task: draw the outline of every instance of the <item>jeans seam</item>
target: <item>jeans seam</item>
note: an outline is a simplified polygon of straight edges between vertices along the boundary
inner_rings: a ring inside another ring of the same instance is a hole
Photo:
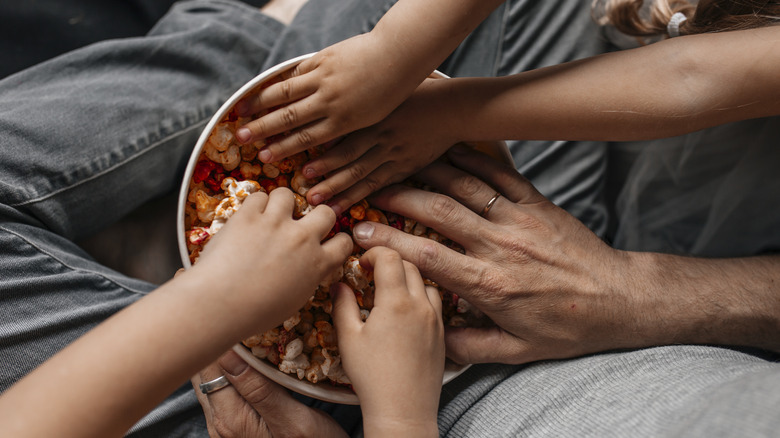
[[[121,284],[107,276],[101,273],[96,271],[72,266],[63,260],[28,239],[24,236],[18,233],[0,225],[0,230],[4,231],[17,237],[29,245],[40,253],[43,254],[68,269],[75,272],[81,272],[97,276],[109,282],[126,291],[137,295],[146,296],[149,292],[137,290],[125,285]]]
[[[10,207],[15,208],[21,207],[43,201],[72,189],[81,185],[87,183],[112,171],[118,167],[126,164],[144,155],[148,152],[153,150],[162,144],[188,132],[193,129],[201,127],[207,123],[209,119],[205,119],[182,129],[173,134],[160,139],[142,150],[88,177],[67,186],[60,188],[41,196],[21,202],[13,204],[9,204]]]

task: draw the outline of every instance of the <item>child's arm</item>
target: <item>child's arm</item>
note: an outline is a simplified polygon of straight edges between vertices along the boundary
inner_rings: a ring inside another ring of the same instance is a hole
[[[261,161],[272,162],[380,121],[410,95],[413,91],[501,1],[497,0],[399,0],[381,19],[373,30],[329,47],[297,66],[292,78],[264,89],[256,98],[244,102],[237,107],[242,115],[250,115],[258,110],[283,105],[283,108],[251,122],[235,133],[240,142],[250,142],[290,131],[288,137],[270,144],[261,154]]]
[[[459,141],[516,139],[535,140],[590,140],[619,141],[669,137],[732,121],[780,114],[780,57],[774,55],[780,50],[780,26],[759,29],[681,37],[632,50],[612,53],[501,78],[469,78],[427,81],[403,104],[384,121],[348,136],[324,155],[305,165],[319,175],[329,177],[306,193],[309,200],[329,200],[340,211],[379,188],[402,179],[434,160],[449,146]]]
[[[292,220],[293,198],[287,189],[277,189],[269,196],[258,193],[247,198],[241,208],[207,246],[197,265],[103,323],[56,355],[0,396],[0,436],[18,437],[67,436],[89,437],[121,436],[136,421],[197,372],[242,338],[276,326],[306,302],[321,279],[343,262],[352,251],[352,240],[342,233],[324,243],[320,242],[334,224],[335,216],[329,208],[319,207],[300,220]]]
[[[397,252],[386,248],[377,247],[367,251],[361,259],[361,265],[373,270],[376,287],[375,305],[364,324],[361,320],[352,289],[342,283],[336,289],[333,314],[343,366],[351,381],[360,401],[366,436],[412,437],[439,436],[436,419],[444,366],[444,348],[441,297],[435,288],[425,286],[418,270],[411,264],[402,260]]]

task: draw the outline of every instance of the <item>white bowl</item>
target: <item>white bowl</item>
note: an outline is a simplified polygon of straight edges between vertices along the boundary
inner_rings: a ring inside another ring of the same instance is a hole
[[[184,228],[185,209],[190,181],[202,150],[212,131],[215,127],[239,100],[266,82],[291,69],[314,54],[307,54],[279,64],[263,72],[244,85],[229,98],[214,115],[204,129],[192,153],[185,172],[179,195],[177,217],[177,239],[182,263],[185,268],[191,267]],[[270,379],[291,390],[307,396],[325,401],[344,404],[359,404],[357,397],[352,390],[347,387],[334,385],[329,383],[312,383],[307,380],[300,380],[294,375],[282,372],[274,365],[253,355],[246,347],[239,343],[232,348],[254,368]],[[471,145],[504,162],[512,163],[512,159],[505,142],[482,142]],[[447,360],[444,373],[443,384],[447,383],[469,368]],[[431,77],[448,78],[437,70]]]

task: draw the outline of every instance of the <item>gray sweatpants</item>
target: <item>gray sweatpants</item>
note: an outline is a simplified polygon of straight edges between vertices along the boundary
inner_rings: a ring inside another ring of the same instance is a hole
[[[0,357],[0,391],[6,388],[87,330],[154,289],[155,285],[122,275],[99,264],[72,242],[107,226],[149,200],[170,192],[179,185],[184,165],[201,129],[222,101],[264,68],[370,29],[393,2],[389,0],[310,0],[291,26],[285,27],[251,7],[229,0],[196,0],[177,4],[146,37],[102,42],[64,55],[0,81]],[[739,384],[738,376],[770,379],[773,365],[756,357],[703,348],[698,368],[685,347],[666,348],[663,360],[651,361],[653,352],[610,355],[526,367],[478,366],[446,388],[441,420],[443,435],[513,435],[519,432],[552,431],[559,435],[578,435],[592,430],[610,431],[616,404],[627,417],[642,419],[644,436],[668,431],[673,419],[663,412],[695,412],[706,417],[693,425],[713,425],[705,409],[696,409],[693,403],[703,398],[665,396],[662,412],[651,403],[666,394],[730,390],[748,395],[726,400],[752,401],[748,383],[766,389],[761,380]],[[506,74],[598,53],[602,44],[588,16],[588,1],[509,1],[498,9],[441,68],[452,76]],[[601,233],[606,220],[602,197],[605,160],[603,143],[515,142],[511,145],[518,166],[546,195]],[[186,384],[132,429],[133,436],[206,436],[204,421],[191,388]],[[597,399],[609,404],[610,409],[591,409]],[[588,418],[580,423],[569,424],[559,418]],[[678,372],[678,380],[658,379]],[[350,419],[335,409],[345,423]]]

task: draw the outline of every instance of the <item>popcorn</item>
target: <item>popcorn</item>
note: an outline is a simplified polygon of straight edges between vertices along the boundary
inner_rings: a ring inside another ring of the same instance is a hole
[[[305,194],[322,179],[304,178],[301,168],[308,160],[322,154],[325,148],[318,146],[274,163],[262,163],[256,156],[265,143],[261,141],[248,145],[238,145],[234,136],[235,129],[251,120],[228,115],[214,130],[205,145],[194,170],[185,207],[185,227],[191,263],[196,263],[201,250],[239,208],[249,195],[258,191],[269,193],[279,187],[289,187],[295,195],[294,219],[301,218],[313,209],[306,200]],[[362,250],[355,245],[353,253],[342,266],[324,278],[303,307],[279,326],[243,340],[243,344],[257,357],[276,365],[281,371],[313,383],[328,382],[343,385],[351,384],[341,365],[336,333],[331,316],[333,305],[330,294],[330,286],[339,280],[353,288],[362,320],[367,321],[373,308],[375,291],[372,272],[360,266],[359,259]],[[457,250],[462,249],[426,227],[414,221],[372,207],[364,199],[339,216],[327,239],[339,232],[351,233],[353,225],[363,220],[380,222],[413,234],[432,238],[442,242]],[[445,322],[463,325],[470,305],[453,294],[439,288],[442,297]]]

